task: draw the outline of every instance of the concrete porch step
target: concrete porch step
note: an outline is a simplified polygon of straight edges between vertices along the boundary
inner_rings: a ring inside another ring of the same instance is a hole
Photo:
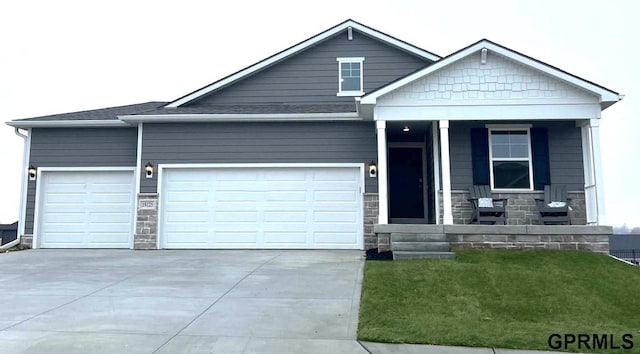
[[[394,260],[413,259],[451,259],[455,258],[455,254],[452,252],[430,252],[408,251],[394,251],[393,254]]]
[[[421,251],[425,252],[432,251],[441,252],[445,252],[450,250],[450,246],[448,242],[402,242],[392,241],[391,246],[392,251]]]
[[[420,233],[391,233],[391,241],[394,242],[446,242],[447,240],[445,233],[440,234]]]

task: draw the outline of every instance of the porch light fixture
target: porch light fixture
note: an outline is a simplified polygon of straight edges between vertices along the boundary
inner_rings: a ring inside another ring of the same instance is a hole
[[[28,169],[28,174],[30,182],[31,181],[36,179],[37,171],[37,169],[32,165],[30,165]]]
[[[152,178],[153,176],[154,171],[154,167],[149,161],[145,166],[146,179],[147,178]]]
[[[377,177],[377,166],[374,161],[371,161],[369,165],[369,176],[373,178]]]
[[[402,132],[406,133],[410,132],[410,127],[406,125],[402,128]]]

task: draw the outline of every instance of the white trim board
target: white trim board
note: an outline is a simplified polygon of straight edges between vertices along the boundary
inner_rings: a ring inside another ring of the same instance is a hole
[[[23,152],[23,167],[21,173],[21,188],[19,222],[17,239],[20,239],[20,237],[25,235],[26,225],[26,213],[29,181],[28,170],[30,163],[31,137],[31,130],[29,129],[27,133],[27,136],[24,141]]]
[[[38,121],[14,121],[6,122],[7,125],[17,128],[57,127],[130,127],[130,125],[123,121],[113,119],[115,120],[60,120]]]
[[[132,233],[133,237],[131,239],[131,249],[135,249],[135,241],[137,214],[137,208],[139,200],[140,188],[141,181],[142,159],[143,135],[143,123],[138,123],[137,134],[136,166],[134,174],[135,181],[134,182],[135,189],[134,204],[134,221],[132,227]]]
[[[282,168],[305,167],[325,167],[329,168],[334,167],[360,167],[364,166],[364,163],[186,163],[182,164],[178,163],[170,163],[168,164],[158,164],[158,168],[233,168]]]
[[[175,114],[153,115],[122,115],[117,117],[122,121],[132,124],[142,122],[154,122],[158,123],[167,122],[230,122],[243,121],[247,122],[272,121],[282,122],[287,121],[356,121],[362,120],[357,112],[349,112],[345,113],[296,113],[274,114]]]
[[[615,92],[599,86],[547,64],[543,63],[485,39],[484,39],[440,60],[431,65],[366,95],[361,98],[361,104],[375,104],[378,97],[382,96],[416,80],[429,75],[434,72],[445,67],[450,64],[486,49],[491,53],[496,53],[528,67],[536,70],[583,89],[600,97],[600,102],[616,102],[622,99],[622,96]]]
[[[439,56],[414,46],[352,20],[348,20],[344,22],[289,48],[211,84],[195,91],[172,102],[165,106],[167,108],[175,108],[194,100],[213,91],[228,85],[300,52],[331,37],[350,28],[374,38],[385,42],[390,45],[428,60],[435,61],[440,60]]]

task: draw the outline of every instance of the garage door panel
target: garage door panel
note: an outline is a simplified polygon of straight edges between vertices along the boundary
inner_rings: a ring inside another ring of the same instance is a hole
[[[66,232],[73,233],[81,233],[86,231],[86,225],[83,221],[81,222],[57,222],[53,220],[48,222],[47,221],[47,226],[46,233],[52,233],[61,234]]]
[[[209,187],[209,181],[206,180],[202,181],[182,181],[170,180],[166,182],[171,191],[190,191],[207,190]]]
[[[106,190],[108,191],[104,191],[96,192],[94,191],[89,194],[88,199],[89,203],[100,204],[123,204],[130,205],[131,203],[132,194],[129,192],[115,192]]]
[[[182,202],[180,201],[189,202],[208,202],[207,194],[207,190],[203,191],[173,191],[167,194],[167,201],[172,202]]]
[[[344,169],[340,170],[334,169],[318,169],[312,172],[313,181],[345,181],[352,182],[357,179],[357,175],[359,174],[359,170],[353,169]]]
[[[277,181],[281,182],[300,181],[305,182],[307,179],[308,174],[303,170],[281,169],[274,169],[268,170],[264,169],[264,181]]]
[[[254,244],[257,242],[258,237],[258,233],[254,231],[217,231],[215,233],[216,241],[220,243],[233,243]]]
[[[287,211],[276,210],[272,211],[264,211],[264,223],[306,223],[308,218],[307,217],[308,213],[304,211]]]
[[[124,212],[116,212],[110,211],[98,212],[94,211],[94,212],[89,213],[89,224],[100,223],[105,223],[117,225],[123,225],[126,227],[128,227],[130,223],[130,213]]]
[[[279,168],[261,167],[257,168],[238,168],[164,169],[162,186],[160,238],[164,248],[188,248],[193,246],[209,248],[335,248],[361,248],[362,220],[359,168]],[[201,190],[196,193],[184,193],[176,197],[184,186],[181,180],[190,180],[193,174],[206,177],[208,182],[200,184]],[[335,238],[344,237],[340,242],[335,242],[329,236],[316,238],[313,232],[321,232]],[[189,221],[201,223],[197,225],[188,225]],[[193,233],[194,228],[202,233]]]
[[[314,242],[318,244],[337,245],[348,245],[356,242],[355,236],[353,232],[315,232],[313,236]]]
[[[121,232],[89,232],[87,236],[88,243],[93,245],[100,246],[117,246],[121,244],[129,241],[129,233],[126,229]]]
[[[85,201],[86,193],[84,192],[51,192],[45,194],[45,202],[51,205],[57,204],[62,205],[84,205]],[[52,188],[50,185],[48,188]]]
[[[64,248],[129,248],[132,234],[134,191],[133,171],[43,171],[39,194],[41,199],[38,226],[38,235],[41,247]]]
[[[276,245],[281,244],[297,245],[302,246],[307,243],[307,232],[302,231],[298,232],[268,231],[264,231],[264,240],[265,244],[272,244]]]
[[[333,224],[342,223],[352,224],[357,222],[358,213],[354,212],[349,212],[319,211],[315,211],[313,215],[313,219],[315,223],[329,223]]]
[[[175,211],[167,214],[167,221],[169,224],[178,223],[204,223],[208,222],[209,216],[209,212],[205,211],[197,210],[188,210],[184,211]]]
[[[85,235],[84,232],[78,232],[65,231],[61,232],[47,232],[43,233],[43,236],[47,241],[49,245],[48,247],[54,248],[73,247],[82,247],[84,244]]]
[[[244,191],[217,191],[214,195],[216,202],[255,202],[259,199],[260,195],[254,192]]]
[[[314,202],[334,202],[338,201],[351,202],[357,202],[357,193],[353,189],[341,191],[339,190],[318,190],[313,192],[313,198]]]
[[[272,191],[266,192],[264,196],[264,200],[268,202],[290,202],[288,201],[295,202],[305,202],[307,199],[307,190],[290,190],[285,193],[281,191]]]

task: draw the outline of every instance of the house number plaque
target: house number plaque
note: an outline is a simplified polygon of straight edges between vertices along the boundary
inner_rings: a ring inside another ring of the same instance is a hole
[[[155,210],[157,206],[157,200],[152,199],[150,200],[139,200],[139,204],[138,209],[143,210]]]

